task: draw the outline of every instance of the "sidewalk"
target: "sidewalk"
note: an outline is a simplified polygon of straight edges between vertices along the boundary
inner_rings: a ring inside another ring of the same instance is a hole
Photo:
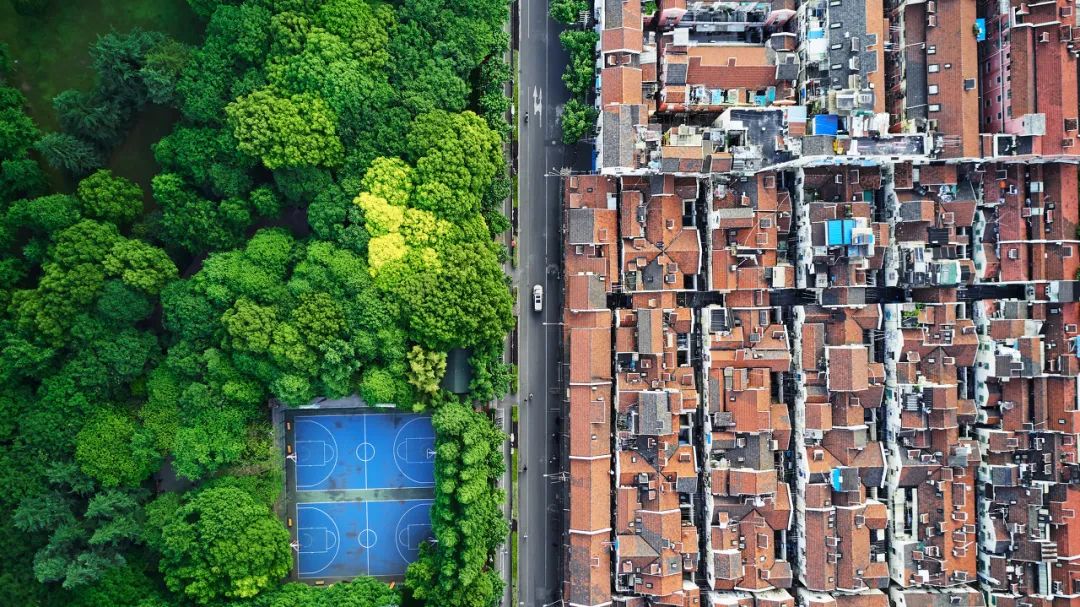
[[[514,515],[516,495],[515,472],[512,468],[517,465],[514,457],[517,426],[513,422],[513,408],[517,400],[516,390],[496,403],[496,418],[507,438],[504,444],[504,459],[507,468],[499,485],[507,493],[503,508],[504,519],[509,522],[510,530],[503,547],[495,557],[500,576],[504,582],[504,595],[502,603],[503,607],[512,607],[516,602],[517,589],[513,587],[517,577],[513,570],[516,566],[514,544],[516,536],[516,527]],[[516,252],[513,245],[518,229],[518,222],[513,203],[516,192],[512,190],[510,196],[504,201],[503,212],[511,221],[511,231],[504,236],[504,242],[511,256],[504,265],[504,271],[509,276],[516,294],[520,281],[514,263]],[[513,106],[514,97],[513,92],[518,76],[515,69],[505,87],[505,93],[512,101],[511,109],[506,117],[511,126],[511,139],[503,146],[509,175],[514,184],[517,168],[516,145],[516,110]],[[513,68],[515,64],[513,55],[517,48],[518,12],[518,1],[510,2],[510,17],[503,29],[509,34],[510,46],[504,54],[505,62]],[[507,338],[504,354],[504,362],[517,365],[517,325],[514,330]]]

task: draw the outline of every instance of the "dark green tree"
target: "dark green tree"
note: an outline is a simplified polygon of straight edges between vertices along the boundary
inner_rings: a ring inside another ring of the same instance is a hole
[[[35,145],[35,149],[39,152],[47,163],[55,168],[77,176],[84,175],[104,165],[103,155],[91,144],[77,137],[64,133],[47,133]]]
[[[0,158],[13,158],[21,155],[39,137],[38,129],[31,119],[25,114],[25,98],[18,90],[8,87],[0,87]]]
[[[142,527],[141,491],[113,490],[96,491],[93,483],[79,472],[73,463],[57,463],[50,466],[47,474],[51,488],[51,492],[23,499],[12,517],[16,528],[26,533],[48,533],[48,541],[34,556],[34,574],[40,582],[57,582],[67,589],[75,589],[100,580],[111,568],[125,564],[123,553],[141,541]]]

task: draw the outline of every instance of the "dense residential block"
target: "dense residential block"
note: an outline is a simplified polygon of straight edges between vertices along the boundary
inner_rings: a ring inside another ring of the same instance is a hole
[[[602,0],[593,9],[599,33],[595,174],[564,177],[565,332],[569,356],[569,519],[564,598],[571,605],[775,607],[1062,607],[1080,604],[1079,342],[1080,256],[1077,151],[1079,23],[1072,2],[835,0],[750,2]]]

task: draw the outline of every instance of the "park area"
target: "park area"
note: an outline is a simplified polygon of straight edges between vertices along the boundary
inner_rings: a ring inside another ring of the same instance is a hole
[[[515,369],[504,361],[504,340],[514,325],[514,304],[503,269],[508,218],[501,213],[511,185],[504,152],[508,132],[507,0],[82,0],[0,0],[0,347],[3,481],[0,594],[7,604],[31,607],[274,606],[459,607],[493,604],[503,587],[492,559],[509,532],[502,514],[503,436],[482,407],[510,391]],[[473,369],[470,375],[455,373],[455,359]]]
[[[401,580],[409,563],[416,559],[421,545],[431,537],[430,510],[433,501],[435,440],[430,416],[400,413],[388,409],[289,411],[285,416],[289,524],[297,557],[295,575],[304,581],[333,580],[365,575]]]
[[[40,5],[40,9],[21,14],[15,10],[14,3],[0,2],[0,39],[8,44],[15,62],[11,84],[26,96],[30,116],[45,130],[60,130],[61,126],[53,106],[53,98],[68,89],[91,90],[96,76],[89,50],[98,37],[112,32],[127,33],[137,29],[161,32],[183,43],[198,44],[205,25],[191,10],[185,0],[81,0],[77,2],[50,2],[41,0],[22,3]],[[148,189],[152,177],[160,170],[150,152],[150,146],[169,133],[180,114],[176,109],[148,103],[135,117],[124,137],[108,155],[106,167]],[[49,176],[54,186],[63,191],[72,188],[61,171],[52,171]]]

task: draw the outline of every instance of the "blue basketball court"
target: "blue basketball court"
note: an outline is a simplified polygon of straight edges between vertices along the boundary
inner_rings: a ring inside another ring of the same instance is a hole
[[[296,416],[294,423],[294,442],[297,491],[320,491],[430,487],[434,482],[434,433],[429,416],[402,414],[361,414],[357,415],[340,415]]]
[[[321,502],[297,504],[298,574],[300,578],[340,578],[361,575],[386,576],[402,576],[408,565],[416,559],[420,547],[430,536],[430,514],[431,500],[402,500],[397,501],[345,502]]]
[[[433,499],[435,451],[434,433],[430,416],[375,409],[360,409],[355,412],[289,412],[286,436],[288,457],[292,464],[290,509],[296,555],[296,576],[305,580],[344,579],[365,575],[400,579],[417,556],[419,547],[431,537],[430,510]]]

